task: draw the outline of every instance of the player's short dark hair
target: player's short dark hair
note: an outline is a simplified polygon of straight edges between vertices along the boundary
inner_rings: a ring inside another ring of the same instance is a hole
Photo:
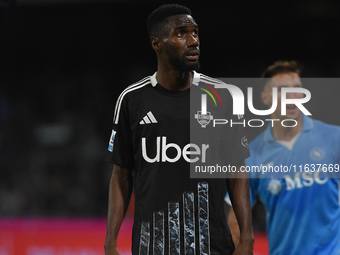
[[[161,37],[162,33],[162,30],[166,24],[167,20],[167,18],[175,15],[179,15],[183,14],[192,15],[190,9],[184,6],[176,4],[166,4],[161,6],[152,12],[149,16],[147,22],[147,27],[148,33],[150,38],[154,36],[157,37]]]
[[[262,74],[262,77],[265,78],[270,78],[277,74],[284,73],[291,73],[289,72],[297,73],[300,77],[301,75],[302,68],[300,64],[299,64],[295,61],[283,61],[282,60],[274,62],[274,64],[269,66]]]

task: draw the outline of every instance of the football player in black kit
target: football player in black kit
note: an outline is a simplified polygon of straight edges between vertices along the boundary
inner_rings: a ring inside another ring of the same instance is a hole
[[[133,189],[135,196],[135,209],[132,239],[132,254],[243,254],[253,254],[253,237],[249,196],[249,180],[244,178],[195,179],[190,177],[190,162],[205,159],[208,148],[205,144],[199,145],[190,143],[190,117],[190,93],[191,87],[206,84],[212,87],[221,82],[196,72],[199,67],[200,45],[198,34],[198,27],[188,8],[178,5],[163,5],[151,13],[147,23],[151,44],[157,55],[158,64],[156,73],[129,86],[121,93],[116,103],[113,122],[113,128],[109,146],[107,160],[114,164],[110,185],[108,209],[108,225],[105,246],[106,255],[119,254],[117,247],[117,236],[127,210]],[[243,125],[229,130],[226,138],[230,147],[226,160],[239,168],[244,164],[244,159],[249,156],[249,149],[240,142],[245,137]],[[224,213],[224,195],[228,189],[234,210],[241,229],[240,242],[236,250],[233,243]]]

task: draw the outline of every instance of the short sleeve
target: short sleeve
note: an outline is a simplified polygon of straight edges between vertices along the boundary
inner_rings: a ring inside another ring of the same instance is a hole
[[[228,150],[227,154],[228,156],[228,160],[230,164],[234,164],[239,162],[249,157],[250,155],[248,144],[248,140],[246,134],[245,128],[246,124],[246,121],[243,115],[233,115],[233,106],[232,104],[233,100],[230,94],[231,93],[227,93],[227,105],[226,118],[229,122],[226,129],[224,134],[225,140],[228,144]]]
[[[232,145],[229,147],[231,148],[229,153],[230,157],[229,161],[230,161],[231,164],[238,162],[247,158],[251,155],[250,154],[248,146],[248,141],[243,123],[245,123],[245,120],[243,116],[235,115],[231,119],[231,123],[230,134],[229,134]]]
[[[113,121],[113,127],[112,132],[110,137],[108,149],[106,157],[106,161],[121,166],[125,168],[132,169],[134,165],[134,157],[133,148],[131,127],[130,123],[128,101],[126,97],[125,98],[117,101]]]

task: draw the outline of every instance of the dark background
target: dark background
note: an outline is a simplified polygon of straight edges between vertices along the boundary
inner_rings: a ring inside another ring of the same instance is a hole
[[[146,20],[150,12],[166,1],[59,1],[18,1],[15,8],[11,8],[10,1],[0,0],[0,174],[0,217],[17,216],[41,217],[50,216],[105,217],[107,212],[107,195],[112,166],[103,161],[108,144],[115,102],[120,92],[131,83],[153,73],[156,69],[156,57],[150,46],[146,30]],[[177,2],[191,8],[194,18],[199,25],[201,45],[201,72],[214,77],[259,77],[266,66],[279,59],[300,61],[304,66],[303,77],[340,77],[339,32],[340,2],[336,0],[270,1],[247,1],[183,1]]]

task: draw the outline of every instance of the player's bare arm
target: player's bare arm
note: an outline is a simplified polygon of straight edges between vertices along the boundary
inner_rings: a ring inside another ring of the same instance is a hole
[[[230,208],[227,215],[227,220],[228,226],[229,226],[233,241],[235,245],[235,247],[237,247],[240,241],[240,231],[239,227],[234,211],[232,207],[230,207]]]
[[[240,254],[253,254],[254,236],[253,237],[252,223],[251,210],[249,190],[249,182],[248,178],[241,176],[236,176],[239,178],[231,178],[227,179],[228,191],[230,198],[240,230],[240,241],[233,255]],[[245,164],[241,162],[236,165],[238,169]]]
[[[108,216],[107,232],[105,246],[105,255],[115,255],[120,253],[117,250],[117,239],[119,231],[129,205],[130,200],[132,192],[132,176],[131,171],[123,167],[115,165],[114,166],[110,182],[109,191]]]

